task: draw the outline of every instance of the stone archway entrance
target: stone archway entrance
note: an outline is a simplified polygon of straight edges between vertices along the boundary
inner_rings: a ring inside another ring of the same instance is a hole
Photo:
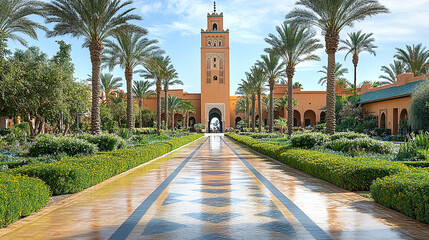
[[[212,108],[209,112],[209,120],[208,129],[208,133],[220,132],[224,132],[223,131],[222,112],[217,108]]]

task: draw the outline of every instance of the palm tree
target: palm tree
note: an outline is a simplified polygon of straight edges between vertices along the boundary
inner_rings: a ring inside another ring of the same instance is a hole
[[[397,52],[394,56],[396,58],[401,61],[406,65],[407,69],[408,72],[412,72],[415,76],[420,76],[420,75],[428,73],[429,69],[429,50],[426,50],[426,47],[424,47],[420,44],[415,45],[413,44],[412,46],[406,45],[406,49],[404,49],[396,48]]]
[[[367,84],[371,84],[371,88],[373,88],[383,85],[381,82],[377,81],[371,81],[367,80],[362,82],[358,85],[361,87],[363,86],[361,85]]]
[[[357,94],[356,90],[357,82],[357,67],[359,60],[359,54],[366,51],[376,56],[375,48],[378,48],[372,43],[376,40],[372,37],[373,33],[366,34],[362,34],[361,30],[357,32],[348,33],[349,39],[340,41],[345,45],[341,47],[340,46],[339,51],[343,50],[347,51],[345,58],[346,59],[349,54],[352,54],[352,62],[354,66],[354,93]]]
[[[293,89],[298,89],[302,90],[303,89],[303,85],[302,84],[298,82],[294,82],[293,87]]]
[[[175,124],[174,117],[176,113],[180,110],[182,103],[183,105],[183,100],[174,95],[169,95],[167,101],[169,102],[168,105],[166,104],[163,106],[168,106],[168,110],[164,109],[165,112],[171,114],[172,124],[172,129],[174,132]],[[166,115],[166,122],[168,118],[168,115]],[[165,99],[162,100],[165,102]]]
[[[255,92],[258,98],[258,109],[259,119],[258,128],[259,132],[262,132],[262,95],[265,89],[264,86],[265,85],[267,80],[265,72],[261,68],[256,65],[250,70],[250,73],[246,73],[249,77],[250,82],[253,87],[252,103],[253,121],[252,127],[252,131],[255,131],[255,100]]]
[[[192,102],[190,101],[182,101],[182,103],[179,108],[178,112],[182,114],[183,122],[185,131],[186,130],[188,130],[189,122],[189,114],[191,113],[195,113],[196,111],[194,106]]]
[[[271,52],[267,55],[261,55],[262,61],[258,61],[257,64],[262,70],[265,74],[268,81],[270,94],[269,92],[269,110],[267,114],[269,128],[269,132],[272,132],[272,128],[274,124],[274,87],[277,80],[285,76],[285,69],[284,71],[285,62],[280,61],[280,56],[274,53],[275,52]]]
[[[104,91],[105,99],[107,102],[108,98],[108,97],[112,91],[117,91],[123,86],[121,77],[113,77],[113,74],[109,73],[102,73],[100,78],[101,86],[101,90]]]
[[[0,0],[0,44],[6,44],[7,39],[16,40],[22,44],[22,45],[27,46],[27,42],[25,39],[18,35],[20,33],[28,36],[34,39],[37,39],[37,34],[36,30],[41,29],[47,31],[46,27],[29,19],[29,16],[34,15],[43,15],[42,7],[42,3],[38,1],[26,0]]]
[[[103,60],[105,61],[105,66],[109,67],[111,72],[114,68],[114,67],[119,66],[125,70],[125,75],[127,90],[127,127],[131,133],[133,130],[134,125],[133,114],[133,103],[132,99],[133,79],[134,69],[145,62],[153,55],[162,53],[159,47],[155,45],[158,41],[156,40],[150,40],[145,37],[146,33],[140,32],[133,32],[117,32],[113,35],[115,40],[116,41],[106,40],[105,43],[106,49],[103,56]]]
[[[292,136],[293,130],[293,105],[292,101],[293,97],[293,78],[295,73],[295,69],[298,64],[308,61],[320,61],[320,57],[314,54],[315,51],[323,47],[319,40],[315,38],[316,34],[313,30],[293,23],[286,23],[286,22],[276,28],[278,36],[271,34],[264,40],[271,45],[271,49],[266,49],[266,51],[272,51],[281,57],[286,64],[286,73],[288,80],[288,97],[289,101],[288,108],[288,134]]]
[[[170,86],[177,85],[183,85],[183,83],[182,81],[178,79],[178,74],[177,72],[171,64],[171,67],[167,73],[162,80],[162,83],[164,87],[164,92],[165,96],[164,99],[168,99],[168,91]],[[169,114],[165,113],[166,118],[165,123],[165,128],[167,131],[168,127],[168,115]],[[169,109],[168,107],[169,101],[165,101],[165,108],[163,109]]]
[[[394,60],[393,64],[389,64],[389,66],[382,66],[381,69],[385,74],[386,75],[380,75],[379,77],[380,79],[384,79],[386,81],[381,81],[381,83],[379,84],[384,85],[394,83],[397,81],[397,76],[406,72],[406,66],[404,62],[398,60]]]
[[[150,89],[154,84],[153,82],[150,82],[146,80],[141,80],[143,81],[136,81],[135,80],[132,92],[133,90],[134,97],[138,99],[139,113],[139,128],[143,127],[142,118],[143,100],[147,98],[152,96],[156,96],[154,91]]]
[[[262,102],[262,111],[267,113],[267,116],[271,115],[270,114],[270,97],[263,97]],[[274,97],[273,100],[273,109],[274,111],[280,107],[279,100],[279,99]],[[272,123],[274,124],[274,113],[272,117],[270,120],[272,119]],[[271,126],[270,126],[271,128],[273,127]]]
[[[245,98],[246,97],[240,97],[240,98],[235,104],[235,106],[234,111],[236,115],[243,113],[244,115],[244,119],[247,119],[247,108],[248,110],[247,102]]]
[[[389,13],[389,10],[378,2],[378,0],[300,0],[295,4],[304,6],[304,8],[294,8],[285,18],[301,24],[316,26],[321,29],[325,36],[325,50],[328,55],[327,82],[327,94],[326,98],[327,108],[327,132],[334,135],[336,126],[335,107],[336,98],[335,95],[335,77],[334,73],[336,64],[335,55],[338,49],[340,34],[344,27],[352,27],[354,22],[361,21],[367,17],[376,15],[382,13]]]
[[[337,62],[335,68],[334,74],[335,84],[343,88],[347,88],[350,84],[350,82],[343,76],[348,73],[348,69],[346,68],[342,68],[342,64],[341,64]],[[324,77],[320,78],[318,82],[319,84],[324,85],[327,81],[327,74],[328,70],[326,66],[323,66],[322,69],[323,70],[317,71],[324,74]]]
[[[92,99],[91,122],[91,132],[97,135],[100,131],[100,111],[99,100],[100,86],[99,82],[103,48],[106,39],[118,32],[127,31],[137,31],[145,33],[145,30],[135,25],[130,24],[129,21],[142,19],[140,16],[129,13],[136,8],[129,8],[133,3],[131,0],[123,2],[120,0],[54,0],[44,5],[44,12],[46,15],[46,23],[56,23],[52,31],[48,31],[48,37],[55,37],[69,34],[74,37],[84,36],[85,40],[84,46],[89,48],[92,67]]]
[[[281,108],[288,108],[289,101],[288,100],[288,96],[283,96],[279,99],[278,103],[278,107]],[[298,101],[295,99],[293,99],[292,103],[293,107],[297,107],[298,105]]]
[[[250,114],[250,102],[252,95],[253,88],[250,83],[248,78],[245,80],[241,79],[241,83],[239,83],[238,88],[235,94],[242,95],[242,98],[244,98],[246,103],[245,106],[246,106],[245,115],[245,120],[247,124],[247,127],[250,128],[250,118],[248,117]],[[247,116],[246,114],[247,112]]]
[[[173,67],[171,64],[171,59],[167,56],[157,55],[153,57],[148,61],[144,64],[145,70],[142,71],[141,76],[147,79],[151,79],[155,81],[156,86],[157,104],[157,131],[160,135],[162,117],[161,119],[162,105],[161,97],[162,85],[162,81],[164,77],[168,75],[168,73]]]

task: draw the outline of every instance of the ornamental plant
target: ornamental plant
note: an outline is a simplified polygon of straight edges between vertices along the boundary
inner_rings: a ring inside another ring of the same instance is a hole
[[[321,133],[317,133],[313,132],[315,133],[305,133],[292,136],[290,139],[293,147],[296,147],[310,149],[317,145],[320,145],[318,146],[324,145],[324,144],[328,139],[327,135]]]

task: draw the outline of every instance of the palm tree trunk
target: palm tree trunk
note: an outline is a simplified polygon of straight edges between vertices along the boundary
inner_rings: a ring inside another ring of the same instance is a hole
[[[252,132],[255,132],[256,117],[255,112],[255,103],[256,99],[255,98],[255,94],[252,94]]]
[[[334,134],[336,126],[335,107],[336,102],[335,93],[335,73],[336,59],[335,55],[338,48],[339,40],[339,32],[327,32],[325,36],[326,52],[328,54],[327,89],[326,102],[327,108],[327,112],[326,116],[327,120],[326,123],[327,123],[326,127],[328,134]]]
[[[168,130],[168,86],[164,85],[165,97],[165,130]]]
[[[288,134],[290,137],[293,133],[294,121],[293,122],[294,117],[293,115],[294,111],[293,106],[293,79],[295,70],[294,66],[290,65],[289,64],[286,68],[286,72],[288,80],[288,102],[287,107],[288,117],[287,124]]]
[[[157,101],[157,130],[159,136],[160,134],[162,117],[161,119],[161,90],[162,86],[161,84],[161,80],[162,79],[158,78],[156,83]]]
[[[271,79],[270,82],[270,103],[268,116],[269,124],[269,132],[272,132],[274,123],[274,95],[273,90],[274,92],[274,86],[275,84],[274,79]]]
[[[142,119],[142,115],[143,101],[140,97],[139,99],[139,128],[142,128],[143,126]]]
[[[182,124],[183,130],[186,130],[187,129],[186,120],[186,114],[183,114],[182,119]]]
[[[257,92],[258,98],[258,105],[259,121],[258,128],[259,132],[262,132],[262,113],[263,115],[262,110],[261,91],[259,91]]]
[[[173,109],[172,112],[172,117],[171,115],[172,123],[172,131],[174,131],[174,115],[175,113]]]
[[[250,116],[250,106],[249,99],[250,98],[246,97],[246,110],[248,115]],[[245,120],[245,121],[247,124],[247,128],[250,128],[250,117],[247,117]]]
[[[357,69],[358,61],[359,59],[357,54],[354,54],[353,57],[353,61],[352,59],[354,66],[354,93],[356,96],[357,92]]]
[[[134,126],[133,111],[133,96],[132,92],[133,78],[133,69],[130,67],[126,67],[125,70],[125,74],[127,89],[127,127],[130,133],[133,133]]]
[[[190,130],[189,123],[189,113],[186,113],[186,131]]]
[[[92,97],[91,120],[91,132],[94,134],[100,134],[100,70],[102,58],[103,45],[101,41],[95,40],[91,40],[89,47],[91,61],[92,67]]]

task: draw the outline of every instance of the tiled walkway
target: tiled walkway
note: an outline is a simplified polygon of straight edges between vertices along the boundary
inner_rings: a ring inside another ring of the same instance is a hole
[[[358,195],[344,190],[256,154],[220,135],[211,135],[164,157],[114,178],[45,209],[41,212],[26,218],[0,231],[0,238],[7,239],[179,239],[304,239],[429,239],[429,225],[419,223],[394,211],[383,207]]]

